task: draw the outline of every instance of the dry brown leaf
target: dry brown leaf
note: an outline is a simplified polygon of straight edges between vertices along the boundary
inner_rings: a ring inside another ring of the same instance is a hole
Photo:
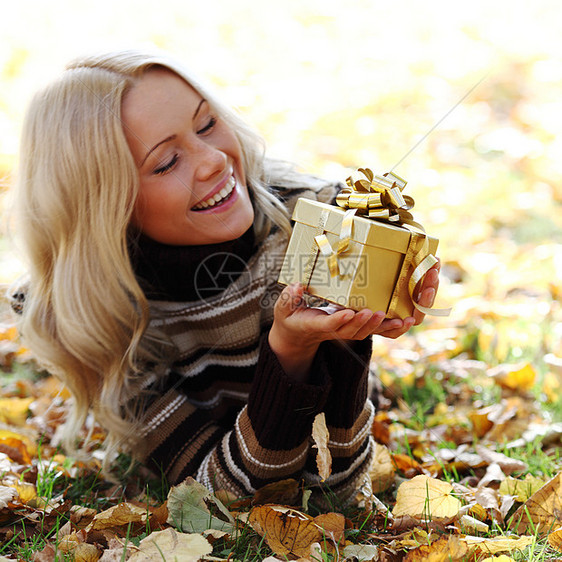
[[[93,520],[89,527],[92,530],[101,530],[128,525],[131,523],[146,523],[147,515],[147,511],[146,507],[142,508],[129,503],[121,503],[95,515]]]
[[[324,481],[330,476],[331,472],[332,459],[330,451],[328,447],[329,436],[324,413],[320,413],[316,415],[313,423],[312,432],[312,437],[315,443],[314,447],[318,449],[318,451],[316,459],[318,471],[322,481]]]
[[[523,536],[516,538],[507,538],[503,537],[495,538],[486,538],[467,536],[459,539],[470,546],[475,547],[482,553],[487,554],[496,554],[502,552],[511,552],[514,550],[522,550],[534,542],[534,537],[530,536]]]
[[[277,556],[292,556],[308,558],[312,543],[321,542],[324,535],[321,530],[309,516],[295,510],[281,506],[259,506],[251,510],[248,520],[253,529],[263,537],[268,545]]]
[[[254,506],[267,504],[296,505],[298,502],[299,494],[300,490],[298,481],[294,479],[287,479],[275,482],[274,482],[264,486],[256,491],[252,499],[251,504]]]
[[[551,547],[562,553],[562,527],[560,527],[548,535],[548,542]]]
[[[334,544],[338,545],[343,541],[345,528],[345,518],[342,514],[330,512],[331,513],[322,514],[315,517],[314,521],[324,534],[324,536],[330,539]]]
[[[60,540],[57,546],[58,550],[63,553],[72,555],[74,562],[96,562],[100,557],[100,553],[95,545],[84,542],[84,536],[73,532],[71,535],[65,536]]]
[[[428,545],[423,545],[410,551],[404,559],[404,562],[461,562],[466,560],[472,549],[466,544],[461,542],[458,537],[453,536],[439,538],[441,539],[435,541]]]
[[[371,431],[372,435],[376,442],[386,445],[390,444],[390,432],[388,424],[382,422],[375,419],[372,426]]]
[[[170,528],[161,531],[157,531],[152,533],[141,541],[138,550],[132,554],[128,560],[131,562],[152,562],[156,560],[180,560],[183,562],[196,562],[212,552],[212,547],[208,541],[201,535],[194,533],[182,533]]]
[[[395,477],[395,470],[390,453],[387,447],[376,442],[374,446],[373,459],[369,473],[372,484],[372,492],[376,494],[386,490],[393,484]]]
[[[551,529],[556,528],[562,525],[562,471],[543,486],[524,503],[514,514],[512,520],[516,533],[533,532],[533,529],[541,535],[548,533]]]
[[[449,518],[457,515],[461,507],[461,502],[451,494],[453,488],[449,483],[423,475],[419,475],[410,480],[403,482],[398,489],[396,503],[393,510],[394,517],[406,516],[430,518]]]

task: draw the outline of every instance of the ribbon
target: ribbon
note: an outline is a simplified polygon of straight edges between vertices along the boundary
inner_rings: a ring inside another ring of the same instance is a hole
[[[343,217],[339,240],[335,251],[331,245],[325,234],[318,234],[314,239],[322,255],[326,257],[331,277],[339,276],[338,257],[348,251],[352,233],[353,219],[356,214],[375,220],[385,221],[409,230],[411,234],[410,242],[389,307],[388,314],[393,312],[404,287],[410,267],[414,268],[408,282],[407,289],[414,307],[423,313],[436,316],[446,316],[450,314],[450,309],[435,309],[419,305],[414,298],[415,289],[427,273],[439,260],[429,252],[429,245],[425,231],[422,225],[414,221],[410,211],[414,206],[414,198],[402,194],[407,182],[392,172],[386,173],[382,176],[376,175],[368,168],[359,168],[358,172],[365,177],[355,180],[351,177],[347,178],[345,188],[336,196],[336,201],[339,206],[347,209]]]

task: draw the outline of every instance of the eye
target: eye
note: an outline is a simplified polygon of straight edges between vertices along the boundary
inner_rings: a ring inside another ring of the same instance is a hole
[[[213,129],[217,122],[217,121],[216,117],[212,116],[211,116],[208,121],[204,127],[197,131],[197,134],[204,135],[204,134],[209,132]]]
[[[178,160],[178,156],[176,153],[167,163],[155,169],[153,172],[156,175],[161,175],[165,173],[174,167]]]

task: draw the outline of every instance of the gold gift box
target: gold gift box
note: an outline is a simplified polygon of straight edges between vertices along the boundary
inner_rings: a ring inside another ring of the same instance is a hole
[[[411,256],[416,250],[411,245],[420,240],[407,228],[359,216],[353,216],[350,239],[346,250],[337,255],[337,275],[330,271],[328,260],[321,252],[315,237],[325,234],[332,248],[338,248],[345,210],[335,206],[301,198],[297,203],[292,216],[295,223],[279,277],[279,283],[287,285],[297,282],[303,283],[308,293],[339,305],[356,310],[368,308],[374,311],[384,310],[389,318],[412,316],[414,307],[408,288]],[[429,253],[435,255],[439,240],[423,234],[422,240],[427,237]]]

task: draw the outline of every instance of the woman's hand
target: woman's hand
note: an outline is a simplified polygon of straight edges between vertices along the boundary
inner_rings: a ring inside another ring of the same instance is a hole
[[[320,309],[308,307],[303,300],[304,289],[299,283],[286,287],[280,295],[274,307],[274,321],[269,334],[269,345],[277,356],[286,373],[293,378],[302,382],[306,380],[312,362],[321,342],[329,340],[361,340],[372,334],[377,332],[384,320],[385,313],[381,312],[374,313],[368,309],[357,312],[350,309],[344,309],[328,314]]]
[[[357,312],[350,309],[344,309],[328,314],[320,309],[307,307],[303,299],[304,288],[299,283],[285,287],[274,306],[274,321],[269,334],[269,343],[272,350],[277,356],[286,373],[293,378],[302,382],[306,380],[312,362],[321,342],[329,340],[362,340],[371,335],[378,335],[391,338],[396,338],[404,334],[413,326],[421,323],[425,315],[416,309],[411,317],[403,319],[386,319],[383,311],[374,312],[367,308]],[[417,295],[417,302],[424,307],[432,306],[439,283],[439,270],[440,266],[439,261],[426,275]]]
[[[398,319],[390,319],[384,320],[376,334],[394,339],[404,334],[414,325],[419,325],[423,320],[426,315],[414,307],[413,316],[402,320]],[[417,303],[424,307],[432,307],[439,285],[439,274],[441,265],[439,260],[427,273],[424,278],[421,286],[414,297]]]

